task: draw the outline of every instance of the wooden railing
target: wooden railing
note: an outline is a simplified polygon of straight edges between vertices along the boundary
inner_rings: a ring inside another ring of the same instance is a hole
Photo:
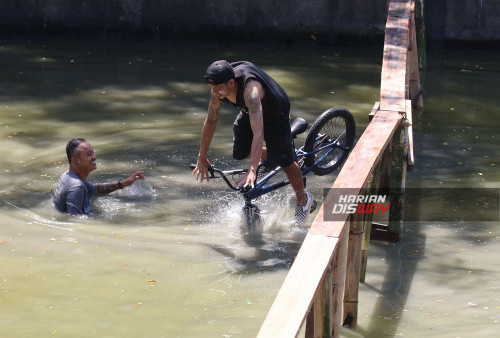
[[[403,192],[407,167],[411,169],[413,162],[411,122],[412,101],[414,107],[422,108],[413,8],[413,0],[391,0],[389,5],[383,59],[380,102],[376,102],[370,115],[371,121],[354,148],[339,174],[317,215],[285,280],[258,334],[260,338],[297,337],[306,322],[305,337],[338,337],[342,323],[355,327],[357,319],[359,281],[364,279],[364,275],[371,224],[371,218],[349,215],[338,221],[325,221],[325,210],[332,210],[335,189],[348,188],[352,194],[362,194],[365,188],[376,188],[381,184],[390,184],[391,198],[391,221],[383,231],[397,238],[402,220]]]

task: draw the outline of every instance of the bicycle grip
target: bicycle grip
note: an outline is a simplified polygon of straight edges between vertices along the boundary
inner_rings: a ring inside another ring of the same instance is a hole
[[[210,178],[219,178],[215,176],[215,171],[213,167],[209,167],[208,170],[210,174]],[[196,164],[190,164],[190,168],[193,169],[197,168],[196,167]]]

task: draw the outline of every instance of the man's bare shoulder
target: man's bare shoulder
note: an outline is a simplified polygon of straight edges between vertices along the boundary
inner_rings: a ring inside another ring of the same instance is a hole
[[[248,95],[249,95],[255,91],[253,90],[257,90],[261,99],[263,99],[265,95],[265,90],[261,83],[257,80],[253,78],[252,78],[248,80],[245,85],[245,94]]]

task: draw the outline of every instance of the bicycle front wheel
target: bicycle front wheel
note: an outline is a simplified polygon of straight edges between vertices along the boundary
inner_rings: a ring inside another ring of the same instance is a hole
[[[347,109],[340,107],[335,107],[326,111],[319,116],[313,124],[307,136],[304,146],[304,151],[308,153],[318,151],[313,154],[306,156],[305,163],[307,167],[313,166],[312,172],[318,175],[326,175],[337,169],[346,160],[354,142],[355,134],[355,122],[353,116]]]
[[[244,234],[244,238],[247,243],[253,245],[258,245],[262,244],[263,221],[261,217],[259,208],[253,204],[248,204],[243,207],[243,211],[247,228]]]

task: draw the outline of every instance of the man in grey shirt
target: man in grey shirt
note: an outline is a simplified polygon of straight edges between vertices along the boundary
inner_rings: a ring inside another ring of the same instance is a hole
[[[101,196],[133,184],[138,179],[144,179],[144,172],[140,171],[129,176],[128,178],[110,183],[102,183],[94,184],[87,181],[88,174],[97,168],[95,154],[93,149],[89,142],[81,138],[77,138],[69,141],[66,147],[66,151],[70,167],[68,172],[61,175],[57,186],[53,193],[52,198],[54,205],[60,212],[74,215],[87,214],[90,210],[89,199],[95,196]]]

